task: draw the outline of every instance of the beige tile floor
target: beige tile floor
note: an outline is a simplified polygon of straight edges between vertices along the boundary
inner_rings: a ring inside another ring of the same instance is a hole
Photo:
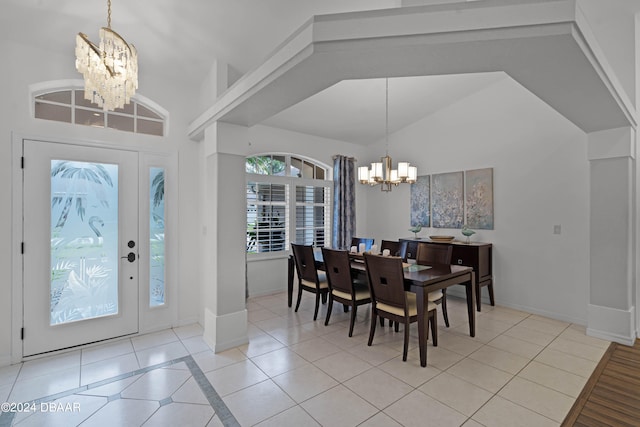
[[[305,295],[298,313],[287,307],[285,293],[250,299],[247,304],[250,343],[215,355],[202,340],[202,327],[195,325],[163,331],[0,368],[0,402],[34,402],[35,412],[0,415],[0,427],[12,425],[21,426],[211,426],[230,425],[255,426],[559,426],[609,343],[586,336],[582,327],[502,307],[485,306],[477,316],[477,337],[469,338],[465,302],[449,297],[450,328],[444,328],[440,312],[439,347],[428,346],[428,367],[420,368],[417,346],[417,326],[412,325],[408,362],[401,361],[403,334],[378,326],[372,348],[367,346],[370,310],[365,306],[360,307],[353,337],[347,337],[349,315],[335,304],[330,325],[324,326],[325,306],[316,322],[312,321],[313,298]]]

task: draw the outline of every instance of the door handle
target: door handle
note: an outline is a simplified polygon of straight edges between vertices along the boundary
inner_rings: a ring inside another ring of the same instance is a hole
[[[125,256],[121,257],[122,259],[126,259],[125,258],[131,263],[132,263],[136,260],[136,256],[134,252],[130,252]]]

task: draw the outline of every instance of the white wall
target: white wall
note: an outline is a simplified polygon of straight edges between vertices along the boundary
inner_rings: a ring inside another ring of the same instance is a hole
[[[326,164],[331,168],[333,164],[332,155],[340,154],[360,159],[366,151],[364,147],[348,143],[275,128],[258,125],[250,128],[250,145],[248,155],[272,152],[298,154]],[[287,284],[287,252],[273,257],[271,253],[267,259],[249,256],[247,267],[247,277],[250,296],[255,296],[268,294],[286,290]],[[364,209],[356,209],[356,229],[359,230],[365,227],[366,215]],[[356,199],[359,203],[365,196],[363,187],[356,186]]]
[[[493,167],[494,171],[494,196],[495,230],[477,230],[474,240],[494,243],[493,260],[496,299],[499,304],[581,324],[586,324],[589,284],[589,169],[585,134],[509,77],[390,136],[389,151],[395,161],[407,159],[417,166],[420,175]],[[373,187],[367,191],[368,234],[379,240],[410,236],[409,186],[403,185],[386,194]],[[449,234],[462,238],[459,230],[425,229],[418,235]],[[553,225],[561,225],[561,235],[553,235]]]

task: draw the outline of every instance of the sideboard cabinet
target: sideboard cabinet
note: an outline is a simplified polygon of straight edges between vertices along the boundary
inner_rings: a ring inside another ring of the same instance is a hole
[[[472,267],[475,273],[475,281],[477,310],[481,312],[481,295],[480,291],[482,287],[487,287],[489,294],[491,306],[495,305],[493,285],[492,264],[492,244],[477,242],[465,243],[456,241],[448,242],[435,242],[429,239],[402,238],[401,241],[407,241],[407,258],[414,260],[417,252],[418,243],[423,242],[437,244],[452,245],[452,264],[462,265]]]

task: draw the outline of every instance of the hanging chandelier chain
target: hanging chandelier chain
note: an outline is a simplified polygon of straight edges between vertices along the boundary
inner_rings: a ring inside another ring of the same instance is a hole
[[[391,191],[392,187],[404,183],[412,184],[416,182],[417,178],[417,168],[406,161],[399,162],[397,169],[393,169],[393,163],[388,151],[389,141],[389,77],[385,78],[385,133],[386,155],[380,159],[380,162],[371,163],[371,170],[366,166],[362,166],[358,168],[358,179],[361,184],[376,185],[380,185],[381,190],[385,192]]]
[[[107,0],[108,6],[108,15],[107,24],[107,28],[111,29],[111,0]]]
[[[388,142],[389,144],[388,137],[388,127],[389,105],[389,99],[388,90],[389,86],[388,81],[388,77],[384,80],[386,81],[385,98],[385,133],[386,153],[387,157],[388,155]]]

